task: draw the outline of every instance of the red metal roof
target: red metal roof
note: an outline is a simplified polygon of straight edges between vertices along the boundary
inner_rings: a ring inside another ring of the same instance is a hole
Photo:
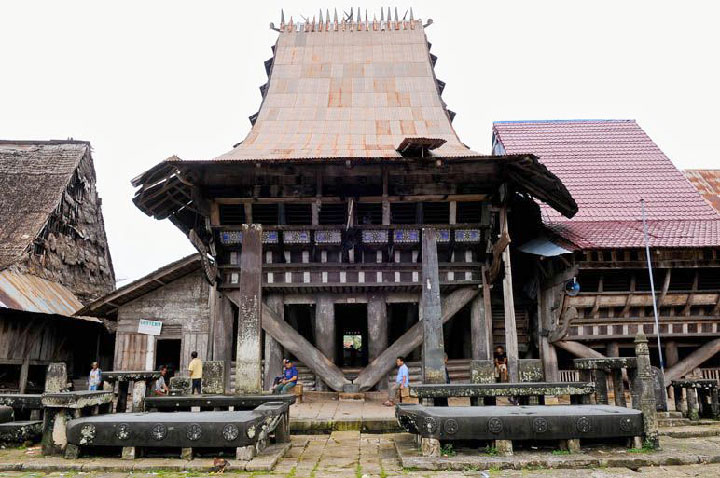
[[[563,181],[579,206],[579,213],[571,220],[561,216],[549,207],[542,206],[543,220],[551,229],[582,248],[643,247],[640,198],[644,198],[650,233],[650,245],[654,247],[699,247],[720,245],[720,215],[711,207],[634,120],[575,120],[562,121],[499,122],[494,124],[495,153],[515,154],[532,153]]]

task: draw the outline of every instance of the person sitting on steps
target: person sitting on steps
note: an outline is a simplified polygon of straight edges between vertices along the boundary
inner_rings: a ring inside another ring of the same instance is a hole
[[[284,365],[283,376],[275,379],[278,382],[274,385],[272,390],[274,394],[284,394],[288,393],[297,385],[298,377],[298,373],[297,369],[289,359],[284,359]]]
[[[503,346],[497,346],[495,349],[494,358],[495,372],[495,376],[498,382],[508,382],[508,368],[507,370],[508,360]]]

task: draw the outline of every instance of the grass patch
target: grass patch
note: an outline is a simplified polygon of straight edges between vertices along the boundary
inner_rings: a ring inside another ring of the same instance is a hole
[[[441,446],[441,450],[440,451],[442,456],[445,457],[452,457],[457,455],[457,453],[454,448],[452,444],[446,444]]]
[[[552,450],[552,455],[560,456],[565,455],[570,455],[571,453],[571,451],[570,450],[560,449],[555,449],[557,450]]]
[[[640,448],[632,448],[627,451],[630,453],[652,453],[656,451],[654,446],[649,441],[645,441],[642,447]]]
[[[496,447],[490,446],[489,445],[484,448],[479,449],[480,452],[490,456],[498,456],[498,451]]]
[[[362,478],[362,468],[360,464],[361,463],[358,463],[355,468],[355,474],[356,478]]]

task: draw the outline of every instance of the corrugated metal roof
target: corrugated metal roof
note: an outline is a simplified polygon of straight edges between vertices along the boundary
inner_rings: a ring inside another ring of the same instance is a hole
[[[470,157],[478,155],[461,143],[451,125],[449,113],[440,95],[440,87],[435,77],[428,44],[421,20],[406,21],[319,23],[296,25],[281,25],[264,98],[252,129],[245,139],[231,151],[216,160],[251,160],[293,158],[397,158],[402,156],[395,150],[406,137],[425,137],[443,139],[447,143],[431,152],[436,157]]]
[[[7,269],[0,272],[0,307],[32,312],[70,316],[82,308],[82,304],[72,292],[60,284],[26,274],[17,273]]]
[[[704,199],[714,207],[720,213],[720,170],[686,170],[684,173],[686,177],[695,187]]]
[[[720,215],[707,204],[669,159],[634,120],[571,120],[567,121],[536,121],[498,122],[494,124],[493,131],[498,148],[509,154],[531,153],[537,155],[544,165],[561,179],[577,202],[579,207],[577,215],[571,219],[564,218],[553,209],[542,205],[543,220],[555,232],[583,248],[643,247],[640,198],[645,200],[650,237],[650,245],[654,247],[700,247],[720,245]]]

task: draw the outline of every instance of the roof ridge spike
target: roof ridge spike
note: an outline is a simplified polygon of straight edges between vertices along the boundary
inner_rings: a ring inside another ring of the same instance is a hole
[[[283,29],[285,25],[285,22],[284,9],[281,9],[281,13],[280,28]]]
[[[326,24],[329,25],[330,23],[330,16],[329,9],[326,9]],[[328,29],[329,28],[326,28],[326,32]]]
[[[338,24],[338,17],[337,8],[335,8],[334,11],[334,20],[333,20],[336,25]]]
[[[325,23],[323,21],[322,11],[320,8],[319,13],[319,23],[321,24]]]
[[[409,10],[410,17],[410,21],[413,22],[414,20],[413,10],[411,6]]]

